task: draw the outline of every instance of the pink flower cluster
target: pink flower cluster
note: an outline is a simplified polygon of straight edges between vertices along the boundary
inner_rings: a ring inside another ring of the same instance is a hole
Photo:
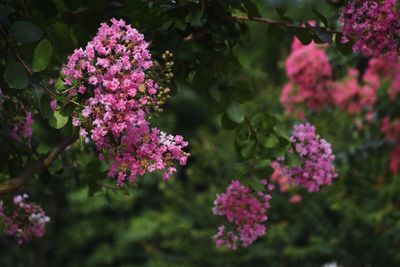
[[[0,89],[0,118],[7,120],[2,123],[6,124],[9,129],[9,133],[10,137],[17,141],[26,142],[29,144],[29,140],[32,135],[33,117],[31,112],[26,110],[26,109],[22,102],[15,98],[10,97],[2,93]],[[12,109],[4,110],[3,105],[7,102],[12,102],[16,110]]]
[[[294,128],[293,133],[290,139],[293,149],[294,150],[288,153],[295,153],[301,158],[301,166],[293,167],[285,167],[285,172],[288,176],[291,183],[304,187],[310,192],[318,191],[323,185],[330,185],[337,176],[334,165],[335,156],[333,155],[331,145],[325,140],[321,138],[316,134],[316,130],[314,126],[308,123],[295,125]]]
[[[32,130],[33,122],[32,113],[27,111],[25,111],[25,115],[22,121],[16,122],[15,123],[12,128],[10,132],[10,135],[13,139],[21,141],[24,140],[28,140],[31,138],[32,134]]]
[[[353,50],[363,53],[364,55],[376,57],[384,57],[396,61],[400,50],[400,41],[398,37],[400,34],[400,13],[396,6],[396,0],[351,0],[341,11],[340,19],[344,36],[342,42],[347,43],[350,38],[354,40]]]
[[[15,209],[10,215],[6,215],[4,209],[3,202],[0,202],[0,225],[4,230],[5,234],[12,237],[16,240],[18,244],[23,244],[30,240],[31,236],[38,237],[42,237],[44,234],[46,224],[51,220],[45,213],[41,207],[34,203],[27,202],[28,195],[26,194],[14,196],[13,201],[14,206],[15,204]]]
[[[334,81],[332,78],[332,69],[323,46],[318,46],[314,43],[304,46],[295,38],[292,45],[292,51],[286,62],[286,71],[289,81],[283,88],[280,100],[286,112],[291,114],[300,119],[304,119],[306,110],[318,111],[331,105],[335,105],[343,111],[353,116],[364,114],[367,120],[370,120],[373,114],[373,107],[376,101],[376,93],[380,85],[380,77],[378,74],[377,63],[383,60],[372,60],[372,64],[360,80],[359,73],[356,69],[349,69],[348,76],[342,80]],[[298,56],[299,51],[309,51],[303,54],[304,58]],[[398,83],[393,85],[396,89],[400,84],[400,78]],[[300,78],[296,78],[293,73],[299,73]],[[307,71],[301,72],[297,70],[307,69]],[[323,90],[317,90],[314,88],[323,88]],[[392,90],[391,94],[395,94],[395,90]],[[297,58],[302,60],[295,60]]]
[[[393,101],[399,96],[400,90],[400,62],[396,62],[390,61],[380,58],[373,58],[369,60],[368,67],[363,77],[364,81],[374,87],[376,92],[380,88],[383,82],[390,82],[388,93],[389,93],[389,100]]]
[[[303,111],[295,108],[303,104],[309,109],[315,111],[326,105],[330,100],[327,91],[332,74],[332,69],[327,56],[324,50],[324,46],[318,45],[313,42],[306,46],[302,45],[298,39],[294,38],[292,46],[292,51],[286,60],[285,67],[289,82],[284,86],[280,100],[285,109],[289,113],[297,112],[296,117],[304,117]]]
[[[284,167],[282,166],[281,162],[283,162],[283,159],[279,159],[273,162],[272,161],[271,166],[274,170],[273,174],[270,177],[270,186],[272,182],[273,183],[278,184],[279,191],[282,193],[287,191],[294,187],[286,172]],[[293,204],[297,204],[303,200],[303,196],[299,194],[295,194],[289,197],[289,203]]]
[[[388,117],[385,117],[381,122],[381,129],[380,127],[381,132],[385,135],[386,140],[390,142],[394,142],[394,146],[392,149],[390,156],[390,169],[392,173],[396,174],[400,172],[400,119],[392,120]]]
[[[241,184],[238,180],[233,180],[225,193],[218,194],[214,202],[213,214],[225,217],[232,228],[230,231],[225,225],[221,225],[218,229],[217,234],[213,236],[217,247],[224,246],[235,251],[239,245],[246,247],[255,241],[258,237],[263,236],[266,232],[266,227],[262,224],[268,220],[267,213],[269,207],[270,195],[260,192],[256,193],[252,193],[250,188]]]
[[[148,43],[144,40],[144,36],[122,20],[111,19],[111,26],[102,23],[96,35],[87,45],[85,49],[78,49],[68,58],[68,62],[63,68],[64,84],[69,87],[66,91],[67,96],[71,98],[76,97],[85,101],[85,105],[81,112],[75,114],[72,122],[74,126],[81,126],[80,132],[81,136],[89,135],[96,145],[102,159],[106,159],[112,162],[109,171],[109,176],[115,178],[119,186],[123,186],[127,181],[136,183],[138,175],[157,170],[162,170],[164,179],[168,179],[176,170],[172,163],[176,161],[181,165],[186,164],[188,154],[181,150],[189,144],[180,136],[167,135],[154,128],[150,128],[148,118],[152,112],[157,111],[165,98],[165,91],[161,91],[159,86],[147,73],[152,66],[151,55],[148,50]]]
[[[362,113],[363,111],[367,112],[372,112],[374,105],[376,101],[376,88],[367,83],[360,84],[358,81],[359,72],[355,69],[348,69],[348,76],[344,80],[333,82],[331,83],[330,94],[333,100],[333,103],[343,111],[351,115],[356,115]]]

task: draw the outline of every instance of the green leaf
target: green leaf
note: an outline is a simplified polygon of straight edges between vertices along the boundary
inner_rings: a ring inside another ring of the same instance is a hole
[[[59,76],[55,84],[55,89],[59,92],[63,92],[66,88],[64,84],[63,79],[62,80],[61,76]]]
[[[267,34],[269,39],[274,42],[277,43],[279,43],[283,41],[285,36],[285,34],[283,30],[279,27],[275,25],[270,25],[267,30]]]
[[[262,167],[258,168],[255,169],[255,175],[261,179],[266,179],[270,177],[274,171],[272,167],[270,166],[270,162],[269,160],[269,164]]]
[[[11,35],[16,42],[26,43],[35,42],[41,39],[43,33],[41,29],[39,27],[32,23],[27,21],[18,21],[12,25],[10,31]]]
[[[287,8],[284,6],[279,6],[281,7],[277,7],[275,8],[277,13],[280,17],[284,16],[287,11]]]
[[[28,84],[28,77],[26,72],[22,64],[14,62],[8,62],[6,68],[4,75],[4,77],[10,88],[19,89],[24,89]]]
[[[214,83],[209,86],[208,91],[210,95],[214,100],[219,101],[221,98],[221,91],[220,93],[218,83]]]
[[[232,130],[236,128],[238,126],[237,123],[236,123],[230,119],[226,113],[224,113],[221,118],[221,125],[224,129],[228,130]]]
[[[244,120],[244,115],[239,104],[237,102],[233,102],[229,104],[226,111],[227,116],[234,122],[240,124],[238,123],[242,123]]]
[[[253,116],[251,120],[251,124],[259,133],[265,137],[269,135],[270,135],[276,122],[276,119],[272,116],[267,113],[259,113],[254,116]]]
[[[316,28],[312,28],[313,33],[313,38],[316,44],[317,43],[327,43],[331,44],[332,42],[332,37],[333,37],[331,33],[326,32],[325,30],[318,27]]]
[[[241,150],[241,154],[243,158],[247,159],[251,157],[252,157],[256,150],[257,146],[256,142],[253,140],[251,140],[247,142],[246,143],[242,149]]]
[[[261,184],[260,180],[258,178],[254,177],[247,177],[241,180],[245,183],[245,184],[249,186],[255,191],[260,192],[265,190],[265,188],[263,184]]]
[[[59,37],[61,39],[68,39],[69,37],[69,29],[67,25],[62,22],[58,21],[56,21],[54,25],[54,31],[57,37]]]
[[[273,135],[269,135],[268,137],[260,139],[262,140],[262,145],[266,148],[273,148],[277,146],[278,146],[279,142],[279,140],[276,136],[272,134]]]
[[[202,26],[203,22],[202,21],[202,17],[203,13],[202,10],[198,9],[192,11],[187,15],[186,20],[190,25],[194,27],[198,27]]]
[[[350,41],[346,43],[342,43],[341,39],[342,41],[343,34],[339,33],[340,34],[336,34],[335,39],[335,44],[338,50],[344,55],[348,55],[352,53],[353,51],[352,49],[353,43],[350,39]]]
[[[0,16],[2,16],[6,17],[11,14],[15,12],[15,9],[13,7],[2,4],[0,4]]]
[[[326,17],[315,8],[312,9],[313,12],[324,25],[326,27],[328,27],[328,21]]]
[[[50,126],[56,129],[60,129],[64,127],[67,123],[68,122],[68,118],[67,116],[63,116],[59,111],[55,111],[51,117],[49,118],[49,122]]]
[[[45,39],[44,39],[36,46],[33,57],[32,71],[37,72],[39,72],[45,70],[48,66],[51,60],[52,55],[53,51],[53,48],[49,40]]]
[[[287,153],[287,155],[285,157],[285,161],[287,166],[290,167],[300,167],[302,163],[301,159],[299,155],[294,153]]]
[[[260,13],[259,12],[258,8],[255,3],[251,0],[242,0],[242,2],[245,7],[247,11],[248,16],[253,17],[261,17]]]
[[[312,35],[308,29],[298,29],[296,32],[296,36],[303,45],[307,45],[310,44],[313,38],[312,39]]]
[[[240,124],[237,130],[236,135],[236,139],[238,143],[240,145],[249,140],[251,136],[251,133],[249,128],[247,124],[243,123],[241,124]]]
[[[43,118],[48,119],[52,117],[53,115],[53,111],[50,106],[50,102],[51,100],[49,96],[45,95],[43,95],[40,99],[40,100],[39,104],[40,112]]]

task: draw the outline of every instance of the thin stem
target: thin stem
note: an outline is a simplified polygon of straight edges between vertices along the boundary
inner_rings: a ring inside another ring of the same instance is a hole
[[[258,136],[257,138],[257,133],[253,126],[252,127],[251,123],[247,117],[245,117],[245,121],[249,128],[256,142],[259,143]]]
[[[228,17],[224,17],[224,19],[227,19],[241,21],[252,21],[271,25],[275,25],[294,29],[308,29],[306,26],[302,25],[289,23],[281,21],[275,21],[267,18],[257,17],[237,16],[232,16]],[[337,31],[326,28],[323,28],[324,31],[328,33],[337,34],[342,32],[338,31]]]
[[[14,53],[14,54],[18,60],[23,66],[28,73],[29,76],[33,74],[32,70],[29,68],[23,60],[18,51],[17,52],[17,48],[13,45],[12,41],[8,36],[6,32],[2,26],[0,24],[0,31],[4,39],[7,43],[12,49]]]
[[[2,195],[16,191],[27,183],[35,174],[40,172],[51,164],[65,149],[76,141],[78,137],[75,135],[62,140],[57,144],[51,148],[47,154],[41,159],[31,165],[26,169],[18,176],[12,179],[6,181],[0,184],[0,195]]]

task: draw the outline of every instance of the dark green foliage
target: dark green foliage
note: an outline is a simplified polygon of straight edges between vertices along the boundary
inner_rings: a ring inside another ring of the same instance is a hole
[[[251,247],[234,252],[215,248],[211,239],[221,221],[210,213],[215,195],[222,192],[232,179],[239,179],[256,190],[262,190],[259,178],[267,178],[272,174],[271,159],[286,155],[288,165],[297,166],[300,159],[288,155],[290,129],[295,121],[284,117],[278,98],[285,79],[282,69],[293,36],[297,36],[304,45],[311,42],[330,43],[335,40],[334,52],[330,53],[336,73],[342,73],[357,57],[343,57],[337,50],[344,54],[350,53],[351,45],[339,43],[340,35],[334,36],[330,31],[338,28],[336,19],[337,9],[345,1],[177,0],[120,0],[114,1],[74,0],[40,0],[8,1],[0,0],[0,25],[12,39],[14,49],[0,37],[0,88],[8,95],[15,96],[33,109],[36,121],[31,146],[11,140],[0,124],[0,182],[13,177],[47,152],[52,145],[65,136],[71,136],[76,131],[71,124],[71,102],[60,113],[49,108],[53,95],[64,89],[59,76],[60,67],[74,49],[85,45],[96,32],[99,24],[112,17],[123,18],[140,30],[151,44],[150,50],[157,60],[167,49],[174,54],[174,75],[173,96],[154,125],[169,132],[183,135],[190,143],[190,161],[170,181],[164,182],[157,174],[140,177],[138,184],[121,190],[107,176],[107,165],[99,160],[92,144],[87,145],[82,138],[69,148],[48,168],[33,177],[23,190],[42,206],[53,220],[45,236],[21,247],[6,237],[0,237],[0,266],[78,266],[82,267],[101,266],[317,266],[334,261],[343,266],[400,266],[400,226],[399,197],[400,177],[391,175],[387,169],[389,148],[376,128],[368,129],[365,134],[356,130],[351,119],[337,111],[308,115],[320,135],[333,144],[340,176],[332,185],[313,195],[297,188],[286,193],[274,192],[268,223],[268,233]],[[302,26],[311,19],[317,19],[317,25],[289,29],[283,26],[247,23],[226,18],[237,14],[252,17],[263,16]],[[377,110],[379,116],[398,114],[400,109],[394,105],[389,107],[383,95]],[[297,192],[305,197],[301,204],[289,204],[288,199]],[[17,58],[15,49],[34,72],[31,76]],[[9,201],[11,196],[2,196],[2,200]]]

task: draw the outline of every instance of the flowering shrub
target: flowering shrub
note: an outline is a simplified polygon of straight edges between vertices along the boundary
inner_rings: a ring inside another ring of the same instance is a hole
[[[268,219],[267,214],[269,207],[269,203],[271,196],[262,192],[252,193],[250,188],[242,184],[236,180],[233,179],[226,192],[218,195],[217,196],[214,202],[213,215],[224,216],[232,228],[232,230],[230,230],[224,225],[219,226],[217,234],[213,237],[218,248],[219,246],[225,246],[229,249],[237,250],[238,245],[246,247],[255,241],[258,237],[263,236],[266,232],[266,227],[262,224]]]
[[[367,0],[363,1],[355,0],[351,0],[341,11],[340,19],[344,36],[341,42],[348,42],[350,38],[354,40],[353,50],[360,52],[368,56],[388,58],[392,60],[397,60],[400,49],[400,43],[398,37],[400,33],[400,13],[396,6],[396,0]]]
[[[143,35],[122,20],[111,19],[111,26],[102,23],[96,35],[87,45],[84,49],[77,49],[68,59],[68,63],[63,67],[64,85],[70,87],[65,90],[68,98],[82,99],[84,106],[73,118],[73,126],[81,126],[80,135],[84,136],[88,135],[96,145],[101,158],[111,162],[108,175],[116,179],[119,186],[123,186],[127,182],[136,183],[138,175],[158,170],[163,171],[163,178],[168,179],[176,170],[172,163],[176,161],[181,165],[186,164],[188,154],[181,150],[189,144],[180,136],[168,135],[155,128],[151,128],[148,119],[149,115],[160,110],[162,105],[168,97],[169,89],[160,86],[151,76],[150,69],[153,65],[148,48],[148,44],[144,39]],[[172,77],[172,73],[167,73],[167,80]],[[168,53],[163,57],[169,57]]]
[[[32,236],[37,237],[41,237],[44,233],[46,224],[51,220],[46,215],[42,208],[38,205],[34,203],[27,202],[28,197],[27,193],[22,195],[17,195],[13,197],[14,210],[8,216],[5,212],[3,202],[0,202],[0,227],[4,229],[4,233],[9,236],[13,237],[19,244],[25,243],[30,240]]]

